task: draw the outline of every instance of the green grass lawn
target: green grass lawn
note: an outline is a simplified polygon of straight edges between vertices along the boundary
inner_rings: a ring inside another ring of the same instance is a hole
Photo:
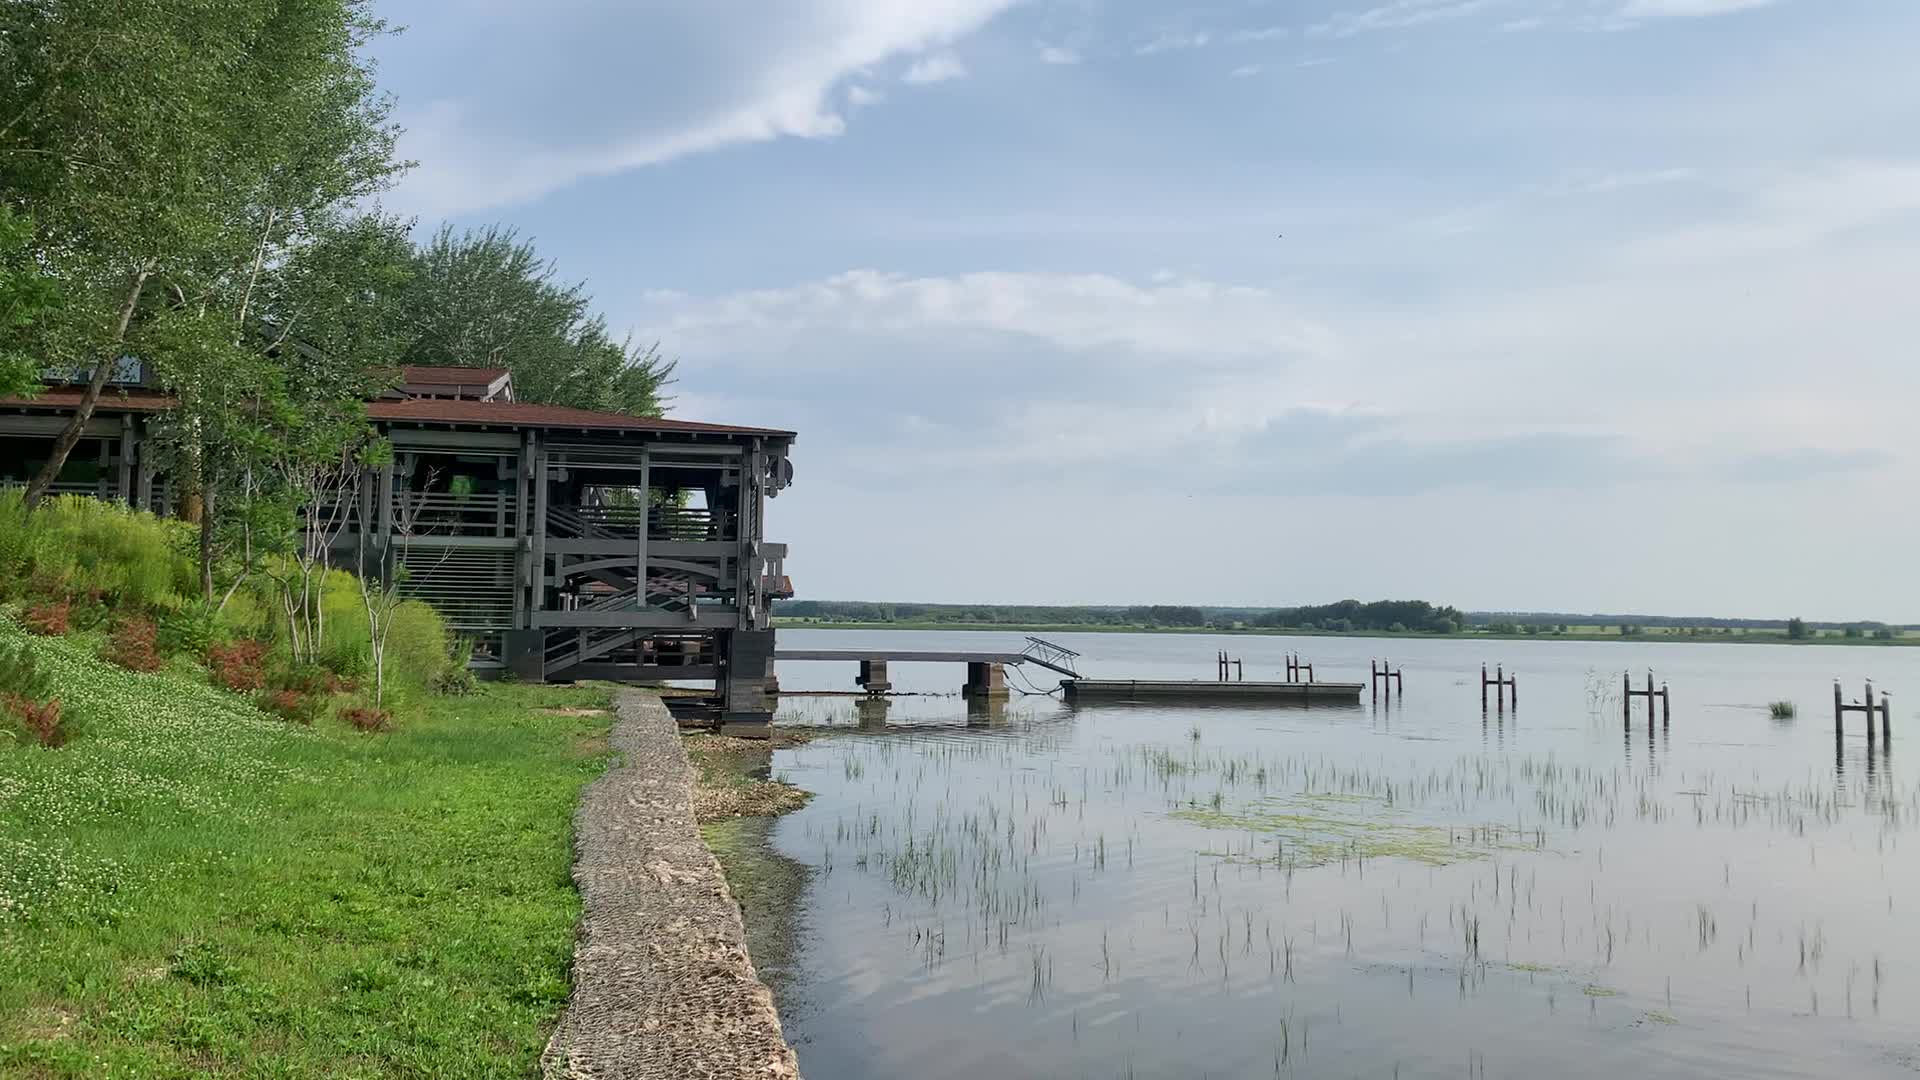
[[[570,820],[579,789],[605,766],[608,716],[554,716],[537,707],[605,705],[607,690],[495,685],[472,697],[432,699],[399,718],[392,734],[364,735],[331,718],[306,729],[264,716],[241,698],[211,688],[186,664],[156,675],[136,675],[97,661],[92,642],[53,639],[33,645],[81,730],[66,748],[48,751],[0,738],[0,1075],[12,1077],[528,1077],[565,998],[579,900],[570,882]],[[22,633],[0,618],[0,638]]]

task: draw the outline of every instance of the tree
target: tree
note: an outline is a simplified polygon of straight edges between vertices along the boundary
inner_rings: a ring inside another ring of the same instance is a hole
[[[429,365],[503,366],[512,371],[517,400],[647,416],[659,415],[667,403],[662,391],[670,382],[675,363],[661,356],[656,345],[643,348],[610,338],[604,320],[591,313],[591,300],[581,284],[563,285],[556,280],[556,268],[513,232],[497,227],[461,234],[445,226],[416,254],[414,283],[406,301],[412,322],[404,362]]]
[[[1789,618],[1786,627],[1787,638],[1794,640],[1800,640],[1808,637],[1808,626],[1800,617]]]
[[[29,217],[0,202],[0,395],[28,394],[37,388],[39,363],[31,353],[14,347],[14,343],[25,336],[32,326],[56,308],[60,299],[56,282],[41,271],[32,258],[33,226]]]
[[[33,208],[32,259],[59,289],[60,307],[32,323],[22,345],[47,364],[89,372],[82,399],[26,496],[35,505],[58,476],[119,360],[198,336],[202,344],[218,336],[243,349],[260,281],[330,211],[376,193],[396,173],[388,101],[378,93],[360,50],[384,25],[367,13],[370,0],[134,0],[106,4],[76,0],[8,4],[0,15],[0,69],[8,73],[0,106],[0,199]],[[190,336],[180,328],[182,317],[202,319],[221,328]],[[213,359],[204,347],[186,353]]]

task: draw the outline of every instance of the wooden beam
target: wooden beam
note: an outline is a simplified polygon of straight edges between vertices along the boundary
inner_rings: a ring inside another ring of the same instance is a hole
[[[536,611],[532,613],[532,621],[535,627],[615,627],[675,629],[727,629],[735,625],[737,612],[731,605],[698,605],[689,613],[632,609],[552,611]]]

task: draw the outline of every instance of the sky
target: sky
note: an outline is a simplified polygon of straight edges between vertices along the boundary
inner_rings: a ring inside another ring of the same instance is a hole
[[[590,291],[611,325],[679,359],[674,416],[795,429],[796,484],[768,508],[801,597],[964,602],[1276,604],[1415,597],[1467,608],[1920,621],[1920,575],[1910,571],[1920,519],[1920,114],[1920,4],[1904,0],[871,0],[383,0],[378,11],[405,31],[373,47],[416,167],[386,199],[427,227],[511,224]]]

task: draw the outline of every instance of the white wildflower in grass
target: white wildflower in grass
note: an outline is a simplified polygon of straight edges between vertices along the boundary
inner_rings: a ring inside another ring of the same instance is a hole
[[[104,662],[77,640],[30,636],[13,621],[0,616],[0,641],[25,643],[48,676],[65,714],[84,734],[55,752],[28,746],[0,747],[0,923],[28,917],[95,917],[128,882],[119,862],[86,846],[57,838],[89,833],[134,814],[149,826],[172,818],[187,828],[207,821],[244,819],[261,811],[261,803],[246,796],[286,783],[320,778],[285,761],[289,744],[316,739],[314,733],[260,713],[245,697],[160,674],[138,674]]]

